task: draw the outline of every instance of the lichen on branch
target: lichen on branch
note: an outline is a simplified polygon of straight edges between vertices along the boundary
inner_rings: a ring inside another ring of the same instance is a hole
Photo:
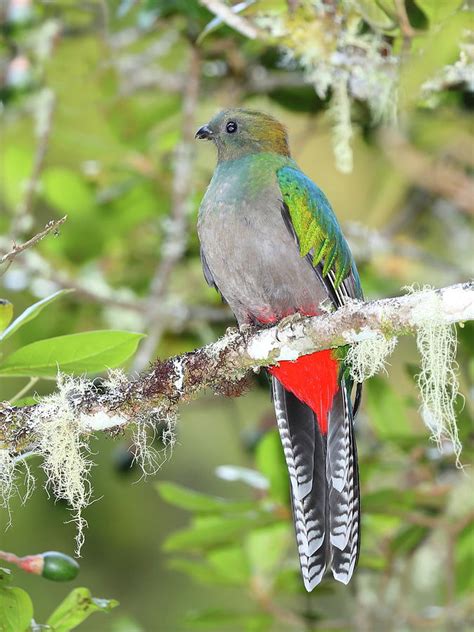
[[[449,441],[456,456],[457,464],[461,465],[459,459],[462,447],[458,434],[455,410],[455,404],[459,394],[459,382],[457,376],[456,352],[457,348],[457,333],[454,325],[444,322],[440,311],[439,298],[426,287],[419,294],[426,294],[425,300],[420,303],[416,310],[415,317],[418,324],[416,335],[417,346],[420,356],[420,372],[417,379],[421,402],[420,413],[425,424],[431,433],[431,438],[440,446],[445,440]]]

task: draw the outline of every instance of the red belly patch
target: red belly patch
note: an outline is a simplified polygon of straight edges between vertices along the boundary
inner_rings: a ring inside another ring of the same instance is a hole
[[[327,434],[328,426],[328,414],[332,406],[333,401],[339,387],[338,382],[339,367],[338,362],[333,356],[332,350],[325,350],[302,356],[295,361],[281,361],[278,366],[268,367],[269,373],[278,379],[283,386],[311,408],[316,415],[319,427],[323,434]],[[258,321],[263,324],[271,324],[280,319],[264,314],[259,314]],[[302,315],[309,316],[317,315],[311,310],[298,310]],[[290,314],[281,314],[281,318]]]
[[[269,372],[279,380],[285,388],[310,407],[316,415],[321,432],[326,435],[328,427],[328,414],[331,408],[334,397],[338,389],[338,362],[333,358],[331,349],[303,356],[294,361],[281,361],[278,366],[269,367]]]

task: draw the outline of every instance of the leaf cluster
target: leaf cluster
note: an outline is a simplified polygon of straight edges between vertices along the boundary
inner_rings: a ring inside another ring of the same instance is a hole
[[[0,569],[0,632],[35,632],[40,629],[52,632],[68,632],[76,628],[93,614],[98,612],[107,613],[118,605],[118,601],[93,597],[89,589],[80,587],[73,589],[53,611],[45,623],[41,625],[34,620],[34,610],[33,603],[29,595],[24,589],[10,585],[11,579],[9,572],[5,569]]]

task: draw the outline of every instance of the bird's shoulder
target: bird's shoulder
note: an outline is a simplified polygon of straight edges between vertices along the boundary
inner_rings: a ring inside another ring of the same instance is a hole
[[[313,266],[322,265],[322,273],[325,277],[332,269],[334,276],[334,282],[336,289],[351,271],[352,263],[352,256],[349,248],[334,212],[328,199],[322,190],[294,164],[287,164],[277,170],[277,178],[282,196],[283,210],[291,224],[299,245],[301,256],[311,255]]]

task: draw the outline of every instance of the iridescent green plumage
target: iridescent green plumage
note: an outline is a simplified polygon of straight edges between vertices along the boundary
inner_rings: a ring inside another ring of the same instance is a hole
[[[220,112],[199,133],[199,137],[213,139],[218,149],[218,163],[217,172],[220,180],[241,179],[242,186],[232,192],[231,197],[247,201],[250,195],[254,204],[264,203],[258,196],[266,197],[275,175],[291,222],[292,228],[297,237],[301,256],[311,255],[314,267],[321,264],[320,269],[323,277],[329,277],[328,281],[336,292],[352,270],[358,294],[360,289],[351,254],[329,202],[323,192],[309,178],[304,175],[290,155],[285,127],[269,115],[251,110],[234,109]],[[235,131],[227,133],[225,125],[230,121],[235,125]]]
[[[313,265],[317,265],[324,260],[322,272],[324,277],[333,268],[335,275],[335,288],[337,289],[351,269],[352,260],[350,251],[341,231],[329,202],[323,192],[308,178],[301,171],[291,166],[285,166],[277,171],[277,176],[284,202],[288,209],[299,244],[301,256],[305,256],[312,251]]]

